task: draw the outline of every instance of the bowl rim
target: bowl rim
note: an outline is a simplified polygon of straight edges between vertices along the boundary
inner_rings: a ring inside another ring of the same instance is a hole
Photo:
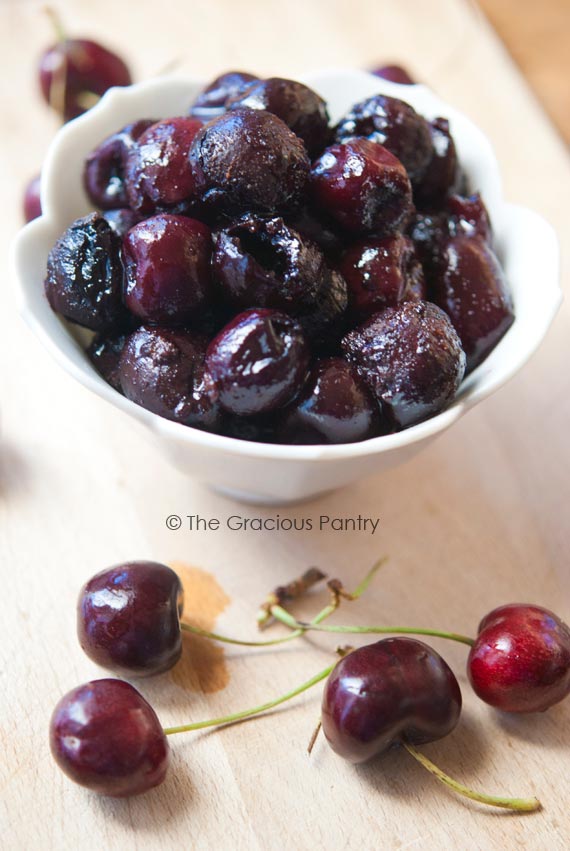
[[[530,347],[495,378],[490,376],[483,387],[478,387],[478,379],[485,370],[485,361],[465,379],[452,403],[441,413],[402,431],[354,443],[305,445],[261,443],[208,432],[166,419],[137,405],[112,388],[97,372],[66,326],[66,321],[57,317],[69,343],[63,349],[44,325],[29,299],[21,263],[23,252],[33,245],[36,234],[53,223],[55,211],[51,202],[49,174],[57,158],[61,142],[104,113],[119,109],[126,100],[175,85],[189,87],[203,86],[205,82],[195,77],[176,73],[108,91],[99,103],[82,116],[64,125],[53,139],[45,159],[43,171],[49,175],[42,187],[42,216],[23,227],[16,236],[12,246],[12,265],[15,270],[16,294],[19,313],[59,365],[85,387],[143,424],[153,432],[165,438],[228,454],[271,460],[312,461],[346,460],[369,455],[377,455],[417,444],[446,430],[473,406],[507,382],[535,352],[547,331],[562,301],[562,293],[559,287],[551,288],[550,308],[545,310]],[[344,69],[327,69],[297,77],[311,86],[340,76],[374,80],[379,93],[394,94],[406,101],[406,91],[414,90],[414,98],[423,97],[445,117],[459,118],[485,143],[497,176],[498,166],[488,139],[473,122],[422,84],[406,85],[392,83],[367,72]],[[494,203],[499,210],[502,227],[515,216],[530,216],[545,229],[557,251],[557,240],[553,229],[543,217],[524,207],[506,203],[499,182]]]

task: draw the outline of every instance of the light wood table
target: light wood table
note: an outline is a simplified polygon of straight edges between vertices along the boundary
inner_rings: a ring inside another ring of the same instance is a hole
[[[7,262],[8,245],[18,226],[21,186],[40,162],[55,124],[35,95],[34,61],[51,34],[37,2],[3,2],[0,6],[2,80],[10,85],[3,96],[0,173],[3,196],[1,240],[5,269],[0,290],[2,559],[1,722],[2,731],[0,841],[2,849],[295,849],[412,849],[478,851],[528,849],[560,851],[570,846],[568,751],[570,701],[539,717],[503,718],[477,701],[466,683],[464,647],[433,641],[454,667],[465,694],[465,710],[457,731],[424,751],[460,780],[492,792],[540,796],[545,806],[540,814],[520,818],[461,802],[400,751],[359,769],[341,762],[320,739],[311,758],[304,752],[319,710],[318,689],[267,717],[217,732],[182,736],[172,741],[173,764],[165,785],[139,800],[103,800],[68,782],[48,755],[47,728],[51,708],[66,690],[102,673],[82,655],[75,636],[74,607],[79,585],[96,570],[125,559],[152,558],[184,565],[189,618],[227,633],[253,636],[255,607],[266,591],[313,563],[353,584],[380,553],[391,558],[365,599],[335,616],[341,622],[403,622],[473,633],[480,616],[499,603],[516,600],[541,602],[570,619],[570,456],[570,319],[564,306],[540,352],[511,383],[406,466],[320,500],[280,511],[241,506],[214,494],[166,465],[121,415],[87,393],[53,364],[13,311]],[[537,208],[553,222],[567,247],[569,229],[570,165],[567,153],[485,20],[460,0],[431,2],[364,0],[296,3],[146,0],[130,3],[59,0],[68,28],[102,38],[130,58],[140,79],[179,55],[189,71],[207,76],[236,65],[267,74],[292,75],[324,65],[367,66],[381,59],[403,59],[445,98],[465,111],[491,136],[502,166],[507,198]],[[166,725],[205,718],[275,697],[323,668],[335,646],[334,638],[300,642],[278,651],[225,650],[188,640],[183,663],[170,674],[141,685]],[[260,517],[380,516],[382,528],[374,535],[346,532],[169,532],[164,524],[167,514]],[[305,615],[324,604],[325,595],[314,593],[298,611]]]

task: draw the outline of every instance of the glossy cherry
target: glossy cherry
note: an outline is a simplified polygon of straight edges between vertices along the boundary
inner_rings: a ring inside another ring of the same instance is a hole
[[[107,210],[103,212],[103,216],[120,238],[123,238],[130,229],[142,219],[139,215],[129,208],[118,208],[120,209]]]
[[[102,333],[95,335],[87,350],[87,354],[91,362],[99,374],[118,392],[122,392],[119,367],[120,359],[130,332],[119,331],[114,333]]]
[[[309,350],[300,325],[286,314],[270,309],[252,309],[237,315],[209,344],[206,357],[206,366],[218,390],[220,403],[225,410],[232,414],[247,415],[266,413],[285,406],[300,390],[307,373],[309,358]]]
[[[454,674],[441,656],[423,642],[408,638],[388,638],[352,651],[337,664],[326,683],[322,704],[322,725],[326,738],[334,751],[351,762],[360,763],[380,754],[403,741],[419,744],[437,740],[451,733],[459,719],[462,702],[460,689]]]
[[[23,202],[23,210],[25,222],[29,222],[42,215],[41,198],[41,176],[39,173],[29,181],[25,188]]]
[[[50,721],[50,746],[53,757],[63,772],[75,782],[99,794],[116,797],[125,797],[143,793],[164,782],[169,762],[169,745],[158,718],[150,705],[137,690],[124,681],[113,679],[102,679],[89,682],[67,693],[57,704]]]
[[[470,681],[476,693],[483,701],[500,710],[517,713],[544,711],[570,695],[570,628],[554,613],[542,607],[526,604],[511,604],[499,607],[488,614],[479,625],[477,637],[469,655],[467,666]]]
[[[127,125],[101,142],[87,157],[85,162],[83,178],[85,190],[89,198],[95,206],[105,210],[129,207],[125,181],[125,172],[128,154],[134,146],[135,141],[155,122],[149,119],[136,121]]]
[[[211,268],[212,242],[210,229],[200,221],[186,217],[167,214],[158,214],[135,225],[126,235],[123,241],[124,283],[124,301],[129,310],[142,321],[155,324],[180,326],[186,324],[204,308],[211,294]]]
[[[89,580],[80,591],[77,608],[77,628],[79,643],[86,654],[99,665],[123,676],[149,676],[169,670],[180,659],[182,644],[179,620],[183,610],[183,589],[178,575],[166,565],[150,561],[138,561],[120,564],[100,572]]]
[[[227,102],[230,98],[238,96],[258,78],[252,74],[240,71],[229,71],[216,78],[199,94],[190,110],[191,115],[205,121],[209,121],[225,112]]]
[[[41,90],[45,101],[62,115],[65,122],[85,112],[91,106],[110,88],[116,86],[129,86],[132,82],[129,69],[120,57],[93,40],[63,38],[43,53],[39,66],[39,78]]]
[[[429,123],[429,129],[432,141],[432,154],[424,172],[414,189],[414,202],[423,208],[436,209],[442,206],[447,195],[459,184],[459,169],[457,152],[448,121],[440,117]]]
[[[355,138],[328,148],[312,165],[310,190],[312,201],[316,209],[331,217],[348,231],[359,234],[374,233],[381,235],[389,234],[403,227],[412,210],[412,195],[410,182],[403,164],[383,146],[363,138]]]
[[[342,347],[349,362],[356,366],[380,403],[384,416],[393,429],[406,428],[440,412],[453,400],[461,382],[465,371],[465,356],[458,336],[446,314],[433,303],[408,301],[378,313],[343,338]]]
[[[372,72],[374,75],[401,85],[412,85],[416,83],[407,70],[398,64],[393,64],[389,65],[386,65],[375,68]]]

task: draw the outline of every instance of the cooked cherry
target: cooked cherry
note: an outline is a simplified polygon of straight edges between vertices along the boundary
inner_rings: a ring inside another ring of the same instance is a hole
[[[419,182],[414,189],[414,200],[416,204],[432,209],[437,209],[442,205],[446,197],[456,186],[458,182],[458,159],[454,141],[449,128],[449,122],[443,118],[437,118],[429,124],[432,142],[432,154],[427,166]]]
[[[102,331],[119,324],[126,314],[121,297],[123,269],[120,257],[121,240],[101,214],[94,213],[74,222],[60,238],[50,252],[48,259],[45,292],[51,307],[71,321],[96,331]]]
[[[123,563],[100,572],[89,580],[81,589],[77,610],[77,627],[79,642],[85,653],[97,664],[124,676],[147,676],[161,673],[171,668],[180,659],[182,644],[179,620],[183,607],[183,589],[179,578],[173,570],[165,565],[150,561]]]
[[[88,356],[98,373],[118,392],[122,392],[120,378],[119,363],[129,332],[120,331],[112,334],[97,334],[94,338],[87,350]]]
[[[225,114],[205,125],[195,138],[190,151],[190,162],[198,194],[205,205],[227,216],[253,211],[274,213],[297,208],[303,199],[310,171],[310,163],[303,143],[278,117],[269,112],[243,108],[239,108]]]
[[[153,213],[158,207],[171,207],[179,203],[195,199],[195,184],[188,159],[189,150],[194,139],[203,125],[196,119],[185,117],[176,117],[161,121],[152,125],[141,134],[128,154],[125,175],[126,188],[129,205],[138,212],[145,215]]]
[[[89,682],[67,693],[57,704],[50,722],[50,746],[53,757],[63,772],[75,782],[99,794],[117,797],[125,797],[143,793],[164,782],[169,762],[169,745],[158,718],[151,706],[134,687],[124,681],[113,679],[102,679]]]
[[[381,145],[363,138],[357,138],[329,147],[313,164],[311,174],[311,192],[314,205],[325,214],[329,214],[347,230],[357,233],[375,232],[388,235],[403,226],[412,210],[411,186],[405,169],[401,162]]]
[[[225,110],[227,101],[232,97],[237,96],[247,88],[250,84],[259,78],[246,72],[230,71],[218,77],[199,94],[190,110],[191,115],[203,120],[208,121],[222,114]]]
[[[412,85],[416,82],[410,75],[405,68],[396,64],[391,65],[387,65],[376,68],[372,72],[374,75],[398,84],[405,85]]]
[[[300,82],[274,77],[253,82],[245,90],[229,99],[226,104],[228,110],[242,107],[259,110],[265,110],[277,116],[298,136],[302,139],[311,158],[319,153],[326,145],[329,137],[328,114],[325,101],[314,91]]]
[[[345,252],[339,266],[341,272],[348,285],[349,304],[352,315],[359,318],[365,318],[389,306],[393,306],[408,298],[421,298],[425,288],[423,271],[415,252],[414,244],[408,237],[399,234],[381,239],[368,238],[353,245]]]
[[[240,415],[250,415],[268,412],[284,406],[298,393],[306,376],[309,359],[309,351],[300,325],[290,317],[277,311],[266,309],[253,309],[241,313],[220,332],[208,346],[206,358],[206,366],[219,392],[220,403],[226,411]]]
[[[431,277],[430,284],[433,301],[439,305],[450,317],[467,357],[467,371],[472,370],[486,358],[514,321],[512,302],[507,283],[500,265],[492,250],[478,237],[459,236],[448,241],[441,253],[437,269]]]
[[[128,207],[129,203],[125,183],[125,172],[128,154],[134,146],[135,142],[147,128],[156,123],[151,120],[141,120],[127,125],[117,132],[109,136],[89,154],[85,162],[83,179],[86,192],[93,204],[102,209],[113,209]]]
[[[477,638],[468,658],[468,673],[470,681],[477,695],[488,704],[507,712],[537,712],[546,710],[570,694],[570,628],[554,613],[539,606],[524,604],[510,604],[495,609],[484,618],[479,625]]]
[[[327,680],[322,700],[322,723],[325,736],[334,751],[351,762],[360,763],[380,754],[403,741],[420,744],[440,739],[452,732],[459,719],[462,702],[460,689],[454,674],[441,656],[423,642],[408,638],[390,638],[356,649],[340,660]]]
[[[346,314],[348,303],[347,284],[341,273],[326,266],[325,273],[321,279],[320,285],[313,306],[305,312],[300,313],[297,317],[308,341],[310,340],[313,351],[318,351],[322,354],[331,354],[336,353],[340,340],[346,329]]]
[[[29,222],[42,215],[41,198],[41,175],[39,174],[31,179],[25,188],[23,202],[23,210],[25,222]]]
[[[285,419],[278,432],[282,442],[300,444],[334,444],[358,442],[380,434],[380,414],[378,406],[369,389],[353,367],[341,358],[328,358],[317,361],[313,367],[302,392],[285,414]]]
[[[396,429],[406,428],[440,412],[453,400],[463,377],[465,369],[465,355],[458,336],[447,315],[435,305],[428,302],[407,301],[395,307],[390,307],[375,315],[358,328],[346,335],[341,344],[349,362],[355,365],[378,399],[387,422]]]
[[[449,197],[446,203],[446,209],[450,218],[450,236],[473,236],[480,237],[484,242],[492,243],[492,227],[487,209],[479,193],[475,193],[468,197],[456,194]]]
[[[379,143],[386,148],[403,163],[413,184],[421,179],[432,157],[433,147],[429,124],[410,105],[396,98],[384,95],[376,95],[356,104],[336,127],[336,140],[341,142],[354,137],[365,137],[370,141]]]
[[[127,398],[146,409],[166,418],[190,426],[215,431],[219,428],[221,414],[217,400],[217,391],[204,365],[206,341],[197,334],[173,329],[143,326],[129,336],[120,360],[119,369],[122,390]]]
[[[343,237],[336,222],[324,214],[317,215],[307,207],[303,207],[288,218],[288,223],[304,237],[316,243],[328,259],[337,259],[344,245]]]
[[[281,443],[278,432],[283,416],[283,410],[269,413],[251,416],[243,416],[232,414],[226,412],[222,424],[222,433],[226,436],[251,442],[272,443]]]
[[[81,115],[92,105],[94,96],[100,97],[110,88],[116,86],[129,86],[132,81],[128,67],[117,55],[92,40],[67,38],[59,41],[43,53],[39,66],[39,78],[42,94],[47,103],[59,112],[66,121]]]
[[[109,210],[103,211],[103,216],[107,222],[111,225],[112,228],[122,239],[130,229],[141,220],[139,215],[129,208],[121,208],[119,209]]]
[[[124,300],[130,311],[146,322],[165,325],[184,325],[204,307],[210,295],[212,242],[210,228],[194,219],[166,214],[158,214],[135,225],[126,235],[123,242],[123,258],[125,271]]]

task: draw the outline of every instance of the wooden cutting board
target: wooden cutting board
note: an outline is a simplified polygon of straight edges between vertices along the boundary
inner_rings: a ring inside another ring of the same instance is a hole
[[[541,797],[545,810],[522,818],[461,802],[401,752],[357,769],[341,762],[320,739],[310,759],[305,748],[319,712],[319,688],[266,717],[216,732],[180,736],[172,742],[173,760],[168,782],[143,798],[121,801],[99,799],[67,781],[50,759],[46,730],[53,705],[67,689],[102,674],[80,651],[74,633],[74,606],[80,584],[94,572],[124,559],[152,558],[182,565],[191,619],[234,635],[255,636],[255,607],[267,591],[314,563],[351,586],[381,553],[390,559],[365,598],[334,616],[338,622],[408,623],[473,633],[480,617],[497,604],[518,599],[545,604],[570,620],[569,522],[570,319],[564,306],[540,351],[514,380],[408,465],[325,498],[281,511],[242,506],[216,495],[167,466],[126,419],[87,392],[56,367],[14,313],[7,265],[0,290],[2,559],[1,722],[2,731],[0,845],[6,849],[309,849],[463,849],[560,849],[570,847],[568,756],[570,700],[540,717],[505,718],[476,701],[466,681],[464,647],[433,641],[455,669],[465,695],[461,725],[446,740],[426,746],[424,751],[455,777],[485,791]],[[566,251],[569,229],[570,163],[566,151],[490,28],[472,5],[456,0],[382,2],[366,0],[290,3],[162,0],[127,3],[60,0],[58,5],[70,30],[102,39],[128,56],[139,78],[150,76],[178,56],[184,69],[207,78],[230,66],[289,76],[326,65],[369,66],[379,60],[399,59],[490,134],[502,166],[507,198],[536,208],[556,226]],[[200,642],[186,641],[184,661],[170,674],[141,684],[165,725],[203,719],[253,705],[287,690],[327,665],[336,644],[333,637],[302,641],[274,651],[221,650]],[[22,185],[40,163],[55,125],[35,93],[36,55],[52,37],[38,2],[5,2],[0,5],[1,75],[11,88],[3,94],[0,173],[3,195],[1,241],[3,258],[17,229]],[[379,516],[381,525],[375,535],[356,531],[257,532],[226,529],[228,518],[276,517],[293,518]],[[171,513],[221,519],[219,531],[168,531],[164,520]],[[321,607],[327,596],[315,592],[297,611],[305,616]]]

